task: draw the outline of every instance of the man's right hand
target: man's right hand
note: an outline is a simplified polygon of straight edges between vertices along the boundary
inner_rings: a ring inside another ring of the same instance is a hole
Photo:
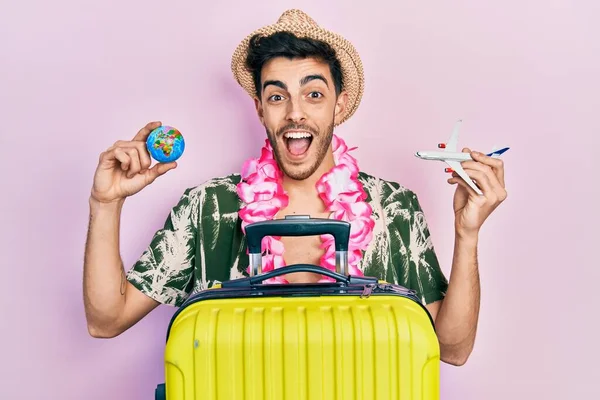
[[[96,201],[103,203],[111,203],[120,201],[140,191],[151,183],[157,178],[177,166],[176,162],[166,163],[157,163],[151,168],[151,158],[146,146],[146,139],[153,130],[161,126],[161,122],[151,122],[141,129],[131,141],[118,141],[111,147],[101,154],[98,166],[95,173],[91,196]]]

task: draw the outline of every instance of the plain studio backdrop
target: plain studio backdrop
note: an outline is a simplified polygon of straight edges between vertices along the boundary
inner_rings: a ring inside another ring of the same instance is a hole
[[[453,248],[452,186],[446,183],[445,164],[418,160],[413,154],[447,140],[457,119],[463,119],[459,145],[488,152],[495,144],[512,147],[505,155],[508,198],[483,226],[479,250],[482,296],[478,338],[470,360],[464,367],[441,366],[442,399],[600,399],[597,320],[599,269],[597,254],[598,199],[597,150],[600,144],[600,3],[596,1],[554,1],[540,0],[423,2],[221,1],[3,1],[0,10],[0,124],[2,165],[0,250],[3,360],[0,367],[0,397],[18,399],[151,399],[156,384],[164,381],[162,360],[166,328],[174,309],[163,305],[123,335],[111,340],[92,339],[87,333],[82,300],[82,262],[88,219],[88,197],[99,154],[118,139],[130,139],[147,121],[158,120],[181,129],[188,145],[178,167],[126,202],[123,212],[120,248],[127,270],[139,256],[185,188],[194,186],[212,177],[238,171],[246,158],[257,155],[266,135],[256,117],[252,101],[231,78],[230,58],[237,44],[254,29],[275,22],[285,9],[301,8],[320,24],[351,39],[364,61],[367,87],[358,113],[336,131],[352,146],[363,170],[396,181],[416,192],[424,209],[443,270],[449,274]]]

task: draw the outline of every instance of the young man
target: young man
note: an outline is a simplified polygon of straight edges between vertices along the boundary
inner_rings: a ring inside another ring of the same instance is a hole
[[[130,141],[120,141],[102,153],[94,179],[90,200],[90,224],[84,264],[84,299],[89,331],[93,337],[114,337],[131,327],[160,304],[180,305],[192,292],[209,288],[215,283],[244,276],[248,266],[244,229],[247,223],[298,214],[352,221],[349,262],[350,273],[377,277],[416,290],[433,317],[440,343],[442,360],[453,365],[464,365],[473,347],[479,311],[479,287],[477,257],[478,233],[484,221],[506,197],[502,161],[472,152],[473,161],[464,162],[463,167],[482,189],[483,196],[478,195],[456,175],[448,181],[458,185],[454,198],[455,220],[455,247],[450,280],[446,280],[439,266],[424,217],[415,194],[397,183],[376,178],[361,170],[342,139],[334,135],[334,127],[346,121],[357,109],[364,89],[361,60],[350,42],[320,27],[302,11],[292,10],[284,13],[276,24],[261,29],[246,38],[234,53],[232,67],[235,78],[254,99],[258,116],[266,130],[267,138],[260,157],[246,162],[236,173],[187,189],[134,267],[126,275],[119,252],[119,232],[120,214],[125,200],[176,166],[172,163],[152,165],[144,140],[160,123],[149,123]],[[285,265],[311,263],[333,269],[335,257],[331,240],[326,237],[285,237],[264,240],[263,272]],[[324,279],[320,276],[299,273],[275,279],[280,282],[314,282]]]

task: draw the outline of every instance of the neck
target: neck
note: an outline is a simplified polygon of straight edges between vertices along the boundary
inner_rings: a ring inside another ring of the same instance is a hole
[[[318,181],[322,176],[333,168],[335,165],[332,149],[329,149],[320,165],[311,176],[303,180],[295,180],[284,174],[282,182],[282,185],[291,198],[293,196],[299,195],[305,198],[308,197],[318,199],[318,194],[315,187]]]

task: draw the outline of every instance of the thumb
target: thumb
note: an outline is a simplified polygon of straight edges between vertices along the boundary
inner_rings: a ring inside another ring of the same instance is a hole
[[[153,167],[146,172],[147,177],[148,176],[150,183],[152,182],[158,177],[165,174],[168,171],[177,167],[177,163],[175,162],[172,162],[168,163],[158,163]]]

